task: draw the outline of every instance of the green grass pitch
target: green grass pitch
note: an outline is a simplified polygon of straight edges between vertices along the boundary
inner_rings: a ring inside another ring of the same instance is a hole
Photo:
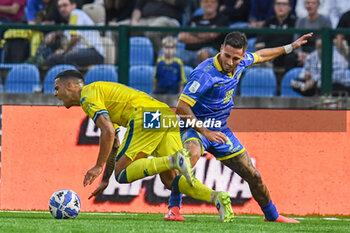
[[[298,224],[269,223],[263,222],[263,216],[245,215],[237,215],[233,223],[220,223],[218,215],[205,215],[201,214],[185,215],[186,222],[167,222],[163,221],[163,214],[144,214],[122,213],[80,213],[76,219],[72,220],[60,220],[54,219],[48,212],[0,211],[0,232],[23,232],[27,233],[32,232],[38,233],[39,232],[62,232],[66,233],[73,232],[111,232],[116,233],[123,232],[127,233],[132,232],[138,233],[145,232],[157,233],[176,232],[182,233],[189,232],[199,232],[204,233],[213,232],[217,233],[232,232],[237,232],[241,233],[250,232],[263,232],[272,233],[279,232],[283,233],[288,232],[303,232],[312,233],[331,232],[333,233],[350,232],[350,216],[344,217],[331,217],[311,216],[296,218],[302,222]]]

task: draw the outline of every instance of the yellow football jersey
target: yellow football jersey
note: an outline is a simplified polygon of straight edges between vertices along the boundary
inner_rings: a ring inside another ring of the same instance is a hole
[[[89,117],[95,121],[100,114],[108,113],[115,128],[122,126],[126,127],[128,123],[136,113],[142,111],[142,108],[148,107],[163,108],[169,108],[165,103],[160,102],[143,92],[139,91],[118,83],[108,82],[95,82],[88,85],[84,86],[81,93],[80,104]]]

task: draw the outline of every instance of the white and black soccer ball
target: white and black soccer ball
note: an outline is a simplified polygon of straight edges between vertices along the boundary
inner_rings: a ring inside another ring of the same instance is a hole
[[[81,206],[81,202],[79,197],[78,196],[74,191],[65,189],[61,189],[63,190],[59,190],[52,195],[50,199],[49,204],[50,213],[57,219],[73,219],[77,217],[80,211]]]

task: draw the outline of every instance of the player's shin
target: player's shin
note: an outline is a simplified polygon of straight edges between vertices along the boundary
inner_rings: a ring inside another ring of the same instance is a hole
[[[193,186],[192,186],[187,182],[185,177],[181,175],[178,175],[174,180],[172,184],[172,191],[176,193],[182,193],[192,197],[198,200],[200,200],[205,201],[209,203],[213,203],[212,196],[212,195],[214,191],[203,184],[199,181],[197,180],[195,181]]]
[[[129,183],[142,178],[153,175],[158,174],[171,169],[170,163],[168,157],[157,157],[150,159],[144,158],[136,160],[133,162],[126,168],[116,175],[116,180],[120,183]]]
[[[178,207],[179,209],[181,208],[182,198],[183,194],[179,193],[171,192],[171,194],[169,198],[169,204],[168,208],[171,209],[173,207]]]
[[[134,161],[126,168],[116,175],[116,180],[120,183],[129,183],[134,181],[145,177],[150,176],[164,172],[174,168],[178,170],[185,175],[187,182],[192,185],[194,181],[194,177],[193,172],[189,158],[189,153],[187,149],[182,149],[178,151],[173,155],[165,157],[157,157],[149,159],[145,158],[138,159]]]

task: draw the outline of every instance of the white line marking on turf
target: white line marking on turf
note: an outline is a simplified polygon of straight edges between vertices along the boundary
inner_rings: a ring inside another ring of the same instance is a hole
[[[89,212],[82,212],[78,214],[87,215],[140,215],[137,213],[115,213],[111,212],[107,213]],[[1,212],[12,213],[26,213],[43,214],[49,214],[49,212],[47,211],[26,211],[8,210],[0,210],[0,214]]]
[[[147,214],[145,213],[130,213],[120,212],[122,213],[108,212],[101,213],[97,212],[82,212],[79,214],[84,215],[107,215],[120,216],[129,215],[136,216],[142,214]],[[350,221],[350,218],[345,218],[325,217],[292,217],[299,220],[324,219],[322,220],[332,221]],[[44,214],[49,214],[49,212],[47,211],[28,211],[8,210],[0,210],[0,213],[23,213]],[[197,214],[199,215],[191,214],[183,214],[184,217],[213,217],[217,218],[218,216],[219,215],[211,214]],[[237,215],[234,217],[239,218],[254,219],[263,218],[263,216],[246,216],[244,215],[238,216]]]

